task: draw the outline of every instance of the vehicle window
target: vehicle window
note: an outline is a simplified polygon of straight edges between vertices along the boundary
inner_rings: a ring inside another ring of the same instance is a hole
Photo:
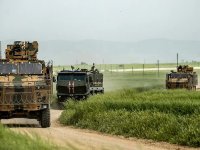
[[[20,63],[19,66],[19,74],[42,74],[42,65],[39,63],[30,63],[26,62],[28,63]]]
[[[171,78],[187,78],[188,76],[188,74],[171,74]]]
[[[74,80],[84,81],[86,77],[85,75],[77,74],[76,76],[76,73],[73,77],[73,81]]]
[[[85,81],[86,79],[86,75],[82,74],[62,74],[58,75],[58,80],[72,80]]]
[[[28,63],[30,62],[22,63],[14,63],[4,62],[0,62],[0,74],[42,74],[42,64],[38,63]]]
[[[5,62],[0,62],[0,74],[17,74],[18,72],[17,68],[18,68],[16,64],[9,63]]]
[[[61,74],[59,75],[58,76],[58,80],[71,80],[72,76],[73,75],[67,74]]]

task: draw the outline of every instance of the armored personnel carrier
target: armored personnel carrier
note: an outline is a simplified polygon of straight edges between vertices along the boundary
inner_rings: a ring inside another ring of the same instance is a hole
[[[68,98],[82,99],[86,99],[90,94],[99,93],[104,93],[103,82],[103,74],[101,73],[96,69],[94,69],[94,64],[90,71],[86,70],[88,69],[84,69],[78,70],[80,69],[74,70],[73,71],[74,68],[72,66],[72,70],[63,70],[58,73],[57,78],[57,84],[56,86],[58,101],[61,102],[65,101]]]
[[[181,65],[177,67],[177,72],[173,72],[173,71],[170,73],[166,75],[166,88],[169,89],[173,89],[184,88],[190,90],[196,90],[196,86],[198,85],[198,75],[193,71],[193,67],[190,67],[186,65],[187,66],[181,66]]]
[[[45,128],[50,126],[50,99],[52,92],[52,61],[47,64],[42,60],[37,59],[38,46],[38,42],[15,41],[13,45],[8,45],[5,53],[6,59],[0,59],[0,119],[19,118],[26,118],[37,119],[40,123],[41,127]]]

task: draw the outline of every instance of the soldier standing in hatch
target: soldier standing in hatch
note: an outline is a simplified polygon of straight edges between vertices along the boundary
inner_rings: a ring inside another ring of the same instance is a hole
[[[95,66],[94,62],[92,68],[91,66],[91,71],[94,71]]]

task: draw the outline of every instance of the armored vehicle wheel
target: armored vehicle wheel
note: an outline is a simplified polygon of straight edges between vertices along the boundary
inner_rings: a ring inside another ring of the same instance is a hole
[[[51,125],[50,120],[50,109],[48,108],[49,109],[45,109],[41,111],[41,115],[40,122],[42,128],[45,128],[50,127],[50,123]]]
[[[65,100],[69,97],[65,96],[57,96],[58,103],[59,102],[65,102]]]
[[[89,95],[85,95],[84,100],[85,98],[85,100],[89,98]]]

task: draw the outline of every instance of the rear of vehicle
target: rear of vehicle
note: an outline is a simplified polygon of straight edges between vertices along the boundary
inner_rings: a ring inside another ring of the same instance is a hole
[[[0,64],[0,119],[19,118],[24,118],[37,119],[40,123],[42,127],[50,127],[50,99],[52,92],[52,83],[50,75],[49,77],[49,72],[52,68],[52,66],[46,67],[44,61],[38,62],[11,62],[1,61]]]
[[[62,71],[58,73],[57,79],[57,83],[56,87],[58,100],[60,101],[60,102],[65,100],[66,99],[71,97],[72,98],[78,99],[87,98],[90,92],[89,85],[88,73],[87,72],[71,71]]]

